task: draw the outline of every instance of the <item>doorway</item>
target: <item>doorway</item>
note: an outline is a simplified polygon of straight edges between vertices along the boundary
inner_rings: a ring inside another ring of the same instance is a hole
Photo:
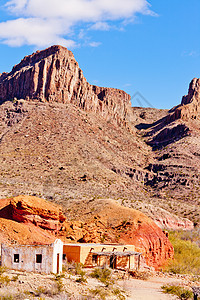
[[[58,252],[57,257],[57,272],[59,275],[60,267],[60,262],[59,264],[60,260],[60,254]]]
[[[110,268],[115,269],[116,267],[116,261],[117,257],[115,255],[111,255],[110,258]]]

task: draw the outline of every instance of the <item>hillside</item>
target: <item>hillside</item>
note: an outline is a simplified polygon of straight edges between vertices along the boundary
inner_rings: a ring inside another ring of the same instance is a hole
[[[0,75],[0,98],[1,102],[0,119],[0,198],[10,197],[25,194],[41,197],[63,205],[66,209],[70,209],[77,202],[90,200],[98,198],[113,199],[125,206],[136,208],[146,213],[161,226],[168,228],[181,228],[192,229],[192,223],[182,217],[188,218],[197,225],[200,221],[199,196],[199,160],[200,154],[198,110],[193,109],[198,105],[198,80],[191,85],[188,98],[178,107],[170,111],[140,108],[131,108],[130,97],[123,91],[107,88],[102,88],[90,85],[86,80],[71,52],[61,46],[54,46],[45,50],[24,58],[11,72]]]

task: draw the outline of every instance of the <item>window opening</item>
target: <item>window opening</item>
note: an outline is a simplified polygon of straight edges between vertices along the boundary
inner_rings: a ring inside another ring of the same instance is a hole
[[[36,263],[42,263],[42,254],[36,254]]]
[[[98,262],[98,255],[94,254],[92,256],[92,263],[97,264]]]
[[[14,263],[19,263],[19,254],[14,254]]]

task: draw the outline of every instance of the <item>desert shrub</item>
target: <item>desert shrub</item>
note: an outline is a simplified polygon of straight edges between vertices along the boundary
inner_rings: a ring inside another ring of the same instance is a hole
[[[6,270],[6,268],[2,266],[0,266],[0,275],[4,273]]]
[[[76,282],[81,283],[86,283],[87,281],[86,277],[84,275],[80,275],[79,278],[76,279]]]
[[[64,287],[63,285],[62,278],[66,277],[65,276],[64,274],[58,275],[56,274],[54,279],[57,285],[57,289],[58,293],[62,292]]]
[[[163,286],[161,287],[164,293],[175,295],[180,299],[182,300],[191,299],[192,299],[193,295],[193,292],[180,286],[170,285],[166,285],[168,286]]]
[[[7,276],[6,276],[0,275],[0,288],[2,285],[6,285],[12,280]]]
[[[170,232],[169,237],[170,240],[174,248],[174,259],[171,260],[165,270],[174,273],[187,274],[185,273],[197,275],[200,273],[200,249],[197,245],[196,243],[192,242],[189,240],[183,240],[178,233],[172,232]]]
[[[135,271],[130,274],[136,279],[144,280],[148,280],[151,275],[151,273],[146,271]]]
[[[83,265],[80,263],[75,263],[75,274],[77,275],[84,276],[85,275],[85,271],[83,271]]]
[[[86,272],[84,271],[83,270],[83,265],[80,263],[75,263],[74,267],[75,275],[77,275],[80,277],[75,281],[80,283],[87,282],[87,280],[85,276]]]
[[[113,283],[112,277],[111,270],[107,268],[95,268],[90,275],[91,277],[96,278],[107,286],[108,286],[112,283]]]
[[[182,240],[184,240],[194,242],[200,247],[200,228],[196,228],[194,229],[189,231],[181,230],[169,233],[171,234],[169,235],[175,236],[173,237],[180,238]]]
[[[97,287],[96,289],[90,290],[91,293],[99,298],[103,300],[107,299],[107,297],[112,296],[118,297],[116,298],[120,300],[125,300],[126,298],[125,293],[126,292],[118,288],[113,288],[113,289],[109,287],[105,287],[101,286],[102,287]]]
[[[97,287],[96,289],[90,290],[91,294],[92,294],[103,300],[106,300],[108,296],[112,295],[111,294],[109,290],[102,287]]]
[[[11,280],[11,281],[16,282],[18,280],[19,276],[20,275],[15,275],[17,276],[13,276]]]
[[[63,272],[66,272],[74,275],[75,273],[75,263],[73,262],[69,262],[65,261],[63,264]]]
[[[37,297],[42,297],[40,296],[45,295],[51,297],[55,295],[59,294],[59,290],[58,290],[57,286],[49,288],[40,286],[34,291],[34,295]]]
[[[118,288],[114,288],[112,292],[112,294],[118,298],[120,300],[125,300],[126,298],[125,293],[126,292]]]

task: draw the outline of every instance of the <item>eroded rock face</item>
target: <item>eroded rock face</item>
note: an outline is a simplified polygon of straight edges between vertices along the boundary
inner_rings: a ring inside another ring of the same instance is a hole
[[[46,102],[73,103],[73,104],[82,108],[83,109],[98,112],[107,119],[111,119],[115,121],[119,124],[123,124],[127,125],[132,116],[130,98],[130,96],[123,91],[110,88],[103,88],[91,85],[87,81],[83,75],[83,73],[75,59],[72,52],[61,46],[54,46],[42,51],[38,51],[29,56],[26,56],[18,65],[14,66],[10,73],[4,73],[0,75],[0,101],[1,103],[7,100],[11,100],[15,98],[20,99],[32,100]]]
[[[133,244],[140,249],[137,250],[143,249],[143,251],[146,262],[147,265],[152,266],[156,269],[166,264],[167,260],[173,258],[174,252],[173,247],[169,241],[168,238],[156,224],[152,220],[149,224],[145,222],[140,223],[138,229],[128,233],[124,236],[123,241],[128,242],[126,243]]]
[[[166,210],[152,204],[147,204],[139,202],[138,203],[134,203],[134,207],[135,209],[139,209],[145,214],[149,217],[163,230],[193,230],[194,226],[193,222],[186,218],[178,216]],[[164,180],[162,181],[167,180],[167,176],[162,179]]]
[[[42,199],[36,197],[30,196],[19,196],[17,197],[11,198],[10,203],[12,214],[12,219],[18,222],[27,223],[31,223],[44,229],[55,231],[53,230],[61,230],[62,224],[66,219],[62,212],[61,207],[53,204]]]
[[[200,79],[196,78],[194,78],[191,82],[189,88],[188,95],[184,96],[183,96],[181,105],[185,105],[190,103],[194,101],[195,102],[200,104]]]
[[[189,86],[188,95],[183,96],[182,100],[181,105],[180,105],[174,109],[169,114],[167,118],[167,123],[180,119],[184,121],[200,119],[199,115],[200,111],[200,79],[198,78],[194,78],[191,82]]]

